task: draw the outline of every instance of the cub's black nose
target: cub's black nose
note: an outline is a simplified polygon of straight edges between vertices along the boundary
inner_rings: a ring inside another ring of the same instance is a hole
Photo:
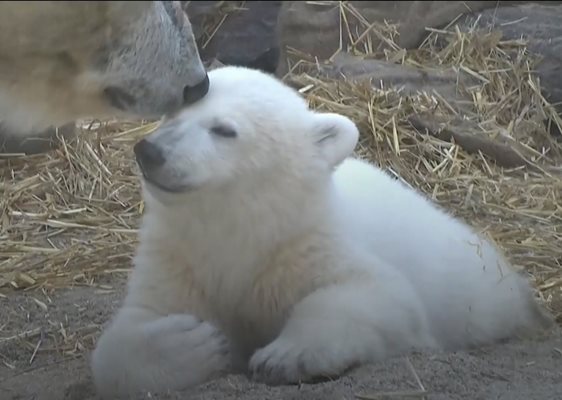
[[[183,92],[184,105],[189,105],[194,103],[201,99],[208,93],[209,87],[209,80],[208,75],[205,75],[205,78],[200,82],[194,86],[185,86]]]
[[[156,167],[162,166],[165,162],[165,158],[162,150],[155,144],[147,140],[143,139],[134,145],[134,152],[138,163],[143,170],[149,170]]]

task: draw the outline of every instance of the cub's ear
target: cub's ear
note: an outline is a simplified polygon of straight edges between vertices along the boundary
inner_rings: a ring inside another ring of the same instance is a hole
[[[333,167],[339,164],[347,157],[351,156],[358,142],[359,136],[359,132],[357,126],[348,118],[342,115],[331,113],[315,113],[312,125],[312,134],[313,139],[320,150],[321,154],[328,164]]]

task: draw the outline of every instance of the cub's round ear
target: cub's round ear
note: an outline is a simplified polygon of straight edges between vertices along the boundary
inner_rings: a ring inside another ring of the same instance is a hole
[[[333,113],[314,113],[314,119],[312,123],[312,135],[313,139],[320,150],[321,154],[328,164],[333,167],[339,164],[346,158],[351,156],[358,142],[359,136],[359,132],[355,123],[345,116]]]

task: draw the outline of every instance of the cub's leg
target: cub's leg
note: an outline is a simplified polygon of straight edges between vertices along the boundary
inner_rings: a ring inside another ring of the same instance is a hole
[[[159,315],[146,309],[125,305],[117,314],[109,326],[102,335],[92,356],[92,371],[97,391],[105,398],[111,399],[124,397],[133,398],[142,392],[164,392],[170,390],[181,390],[206,381],[218,376],[229,369],[229,346],[225,337],[209,323],[203,322],[188,314]]]
[[[408,282],[392,273],[385,277],[375,278],[370,282],[353,281],[324,288],[316,291],[297,304],[280,334],[273,342],[255,352],[251,358],[249,367],[254,379],[271,384],[288,384],[309,381],[313,379],[337,377],[350,368],[362,364],[377,361],[413,348],[436,347],[427,322],[423,308]]]

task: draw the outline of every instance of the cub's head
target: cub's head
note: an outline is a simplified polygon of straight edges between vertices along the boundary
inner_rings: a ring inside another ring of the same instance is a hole
[[[272,76],[257,70],[228,66],[209,72],[210,88],[206,97],[166,122],[155,132],[136,144],[134,149],[145,183],[153,192],[181,194],[189,194],[195,191],[232,189],[255,190],[273,185],[282,192],[292,187],[310,187],[318,182],[326,182],[333,168],[353,152],[358,139],[358,129],[352,121],[341,115],[316,112],[310,109],[299,93]]]

